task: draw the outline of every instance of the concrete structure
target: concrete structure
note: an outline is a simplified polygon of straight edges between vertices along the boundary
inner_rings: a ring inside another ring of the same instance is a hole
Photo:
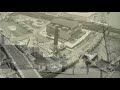
[[[79,32],[81,29],[81,27],[82,25],[74,21],[72,21],[64,19],[60,19],[56,18],[58,19],[53,19],[49,25],[48,23],[46,30],[47,34],[51,36],[52,35],[54,35],[55,31],[55,27],[58,26],[59,26],[59,36],[61,39],[68,40],[73,37],[74,34]]]
[[[9,58],[10,57],[12,59],[13,63],[15,66],[17,70],[22,78],[42,78],[39,73],[38,73],[36,69],[35,70],[31,63],[26,56],[15,47],[15,45],[14,45],[7,39],[5,39],[7,38],[2,36],[3,39],[1,40],[5,40],[0,42],[2,42],[1,45],[4,49],[6,53],[6,56],[7,54]],[[4,45],[3,41],[4,43],[6,40],[9,45],[4,44],[6,45]]]
[[[4,47],[4,48],[7,52],[10,57],[11,59],[12,57],[12,60],[19,73],[22,78],[42,78],[38,72],[37,73],[36,69],[34,69],[32,65],[28,59],[25,57],[27,56],[25,56],[13,45],[6,45],[2,47]]]

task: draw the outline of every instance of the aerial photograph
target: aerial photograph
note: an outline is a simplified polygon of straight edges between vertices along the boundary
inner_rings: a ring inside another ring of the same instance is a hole
[[[0,78],[120,78],[120,12],[0,12]]]

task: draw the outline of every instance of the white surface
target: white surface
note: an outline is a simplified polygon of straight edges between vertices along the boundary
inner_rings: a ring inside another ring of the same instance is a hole
[[[92,31],[85,30],[86,32],[87,33],[80,38],[74,43],[66,42],[64,44],[69,47],[72,48],[84,40],[91,32]]]
[[[15,31],[16,30],[16,26],[14,25],[12,25],[10,26],[7,27],[12,31]]]

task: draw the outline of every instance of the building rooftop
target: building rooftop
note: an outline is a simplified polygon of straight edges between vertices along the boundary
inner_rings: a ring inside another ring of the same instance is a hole
[[[72,29],[78,26],[79,24],[80,26],[80,24],[74,21],[63,19],[55,18],[57,19],[54,19],[50,22],[57,24],[64,26],[65,26]]]

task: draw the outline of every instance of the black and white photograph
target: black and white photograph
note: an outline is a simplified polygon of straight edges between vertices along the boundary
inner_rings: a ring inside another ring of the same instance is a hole
[[[0,12],[0,78],[120,78],[120,12]]]

